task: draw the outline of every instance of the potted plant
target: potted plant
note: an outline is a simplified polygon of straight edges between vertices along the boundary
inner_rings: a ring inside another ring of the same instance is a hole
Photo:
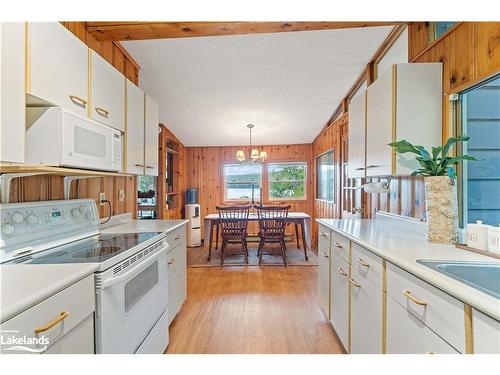
[[[420,175],[424,177],[427,226],[427,238],[430,242],[455,244],[458,239],[458,211],[457,198],[456,175],[455,166],[464,160],[478,160],[470,155],[452,156],[447,156],[451,149],[457,142],[465,142],[469,140],[468,136],[464,134],[457,137],[450,137],[444,146],[432,147],[431,152],[427,151],[423,146],[413,145],[406,140],[402,140],[388,144],[399,154],[410,153],[417,154],[416,159],[420,165],[419,169],[411,173],[412,176]]]

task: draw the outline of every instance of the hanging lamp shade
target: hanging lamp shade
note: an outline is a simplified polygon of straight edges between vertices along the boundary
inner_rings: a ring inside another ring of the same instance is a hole
[[[243,150],[238,150],[236,154],[236,159],[239,161],[244,161],[245,159],[245,154]]]
[[[252,149],[250,157],[252,158],[250,159],[258,159],[259,157],[259,151],[256,149]]]

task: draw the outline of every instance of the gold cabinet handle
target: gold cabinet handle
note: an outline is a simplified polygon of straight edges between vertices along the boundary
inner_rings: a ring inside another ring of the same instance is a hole
[[[322,250],[322,255],[327,258],[328,258],[328,255],[323,251]]]
[[[338,272],[343,276],[347,276],[347,273],[346,272],[341,269],[343,268],[338,268]]]
[[[355,287],[357,288],[361,288],[361,285],[357,283],[352,279],[354,278],[349,278],[349,282]]]
[[[110,112],[108,110],[98,107],[97,108],[96,106],[95,111],[102,116],[107,118]]]
[[[366,267],[370,267],[370,265],[362,260],[361,258],[357,258],[359,259],[355,259],[363,266]]]
[[[170,261],[168,261],[168,265],[172,265],[176,260],[176,258],[174,258]]]
[[[320,234],[321,236],[326,238],[327,236],[327,234],[323,232],[320,232]]]
[[[180,240],[178,239],[182,238],[182,234],[180,234],[174,237],[175,240]]]
[[[334,246],[336,246],[338,248],[342,248],[344,247],[337,242],[334,242]]]
[[[142,164],[134,164],[135,167],[144,167],[144,165]]]
[[[154,169],[154,167],[152,166],[147,165],[146,168],[149,169]]]
[[[74,103],[78,105],[80,105],[85,108],[88,102],[84,99],[78,96],[74,95],[69,95],[70,100]],[[79,104],[77,103],[78,101],[79,103]]]
[[[58,317],[44,325],[45,326],[35,328],[35,333],[40,333],[44,332],[48,330],[65,319],[68,315],[69,317],[69,312],[61,312]]]
[[[429,351],[427,352],[425,353],[431,355],[435,354],[436,353]]]
[[[421,300],[412,295],[410,291],[408,290],[403,290],[402,292],[408,299],[417,304],[422,306],[426,306],[427,304],[427,302]]]

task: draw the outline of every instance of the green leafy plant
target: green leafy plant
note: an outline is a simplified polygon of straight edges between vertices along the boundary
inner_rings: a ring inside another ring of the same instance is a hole
[[[425,176],[448,176],[451,178],[455,178],[456,174],[454,166],[465,160],[477,161],[478,159],[468,155],[464,155],[452,157],[448,155],[453,145],[460,142],[464,142],[468,141],[470,137],[464,134],[457,137],[453,137],[449,138],[444,146],[433,147],[431,152],[427,151],[423,146],[413,145],[406,140],[402,140],[388,144],[399,154],[409,153],[413,153],[417,155],[416,158],[420,165],[418,170],[411,173],[412,176],[420,175]]]

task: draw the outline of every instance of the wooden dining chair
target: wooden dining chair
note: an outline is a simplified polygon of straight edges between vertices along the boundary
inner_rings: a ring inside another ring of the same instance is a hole
[[[291,207],[290,205],[284,206],[271,205],[269,206],[254,206],[258,214],[259,230],[259,235],[260,239],[258,251],[259,261],[259,266],[262,262],[262,258],[264,251],[265,243],[279,243],[281,255],[285,266],[287,265],[286,260],[285,232],[287,224],[288,211]]]
[[[243,253],[245,258],[245,262],[248,264],[247,232],[249,212],[251,208],[251,205],[240,206],[232,205],[230,206],[217,206],[216,208],[218,212],[220,229],[222,239],[221,254],[221,265],[224,265],[224,253],[228,244],[231,243],[241,243],[243,248]]]

